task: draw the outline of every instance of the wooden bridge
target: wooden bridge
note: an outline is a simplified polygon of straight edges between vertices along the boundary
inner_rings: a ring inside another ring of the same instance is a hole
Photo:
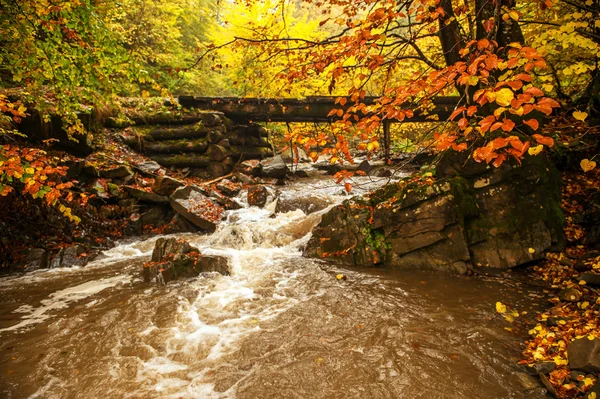
[[[330,96],[315,96],[302,99],[294,98],[252,98],[179,96],[179,103],[185,107],[221,111],[230,119],[241,122],[279,122],[296,123],[300,122],[329,123],[342,119],[337,115],[329,115],[332,109],[337,108],[347,109],[351,104],[346,104],[344,108],[335,102],[338,97]],[[390,124],[405,122],[432,122],[431,115],[437,115],[438,120],[446,120],[458,104],[458,97],[439,97],[433,100],[434,108],[427,113],[417,112],[412,118],[405,120],[386,119],[383,124],[385,156],[389,160],[390,138]],[[368,105],[375,103],[377,97],[366,97],[361,101]]]

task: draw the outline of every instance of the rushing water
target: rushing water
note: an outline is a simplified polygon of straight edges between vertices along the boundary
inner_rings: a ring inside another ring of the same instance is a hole
[[[156,238],[126,243],[105,252],[102,258],[83,268],[54,269],[0,279],[0,397],[5,398],[458,398],[530,398],[517,367],[518,351],[517,338],[503,329],[507,325],[494,314],[494,303],[501,298],[519,306],[522,311],[533,305],[520,284],[420,272],[390,271],[379,269],[354,270],[301,257],[301,250],[322,213],[305,214],[302,209],[273,215],[274,203],[264,209],[246,208],[230,212],[227,219],[212,236],[180,234],[204,252],[228,256],[232,269],[231,277],[211,274],[161,287],[144,283],[140,277],[141,266],[149,258]],[[341,188],[324,179],[312,179],[283,188],[282,198],[310,196],[312,200],[333,204],[342,200]],[[346,274],[347,280],[337,280],[338,273]]]

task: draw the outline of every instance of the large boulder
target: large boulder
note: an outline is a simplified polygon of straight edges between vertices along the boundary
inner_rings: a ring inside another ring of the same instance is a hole
[[[560,177],[550,162],[544,157],[526,157],[521,168],[507,163],[500,168],[493,168],[471,161],[467,162],[451,155],[436,168],[439,178],[431,185],[419,185],[405,180],[382,188],[367,198],[355,197],[332,209],[315,229],[305,251],[306,256],[337,259],[355,265],[378,265],[399,268],[411,268],[445,270],[461,273],[476,267],[509,268],[543,258],[545,250],[559,248],[564,244],[563,219],[560,207]]]
[[[200,189],[193,186],[186,186],[178,189],[169,197],[169,201],[172,207],[176,212],[201,229],[208,232],[213,232],[216,227],[216,223],[221,217],[223,210],[221,206],[214,201],[203,194]]]
[[[249,206],[264,207],[267,201],[268,197],[268,192],[265,186],[261,185],[256,185],[248,187],[247,198]]]
[[[191,246],[188,242],[174,238],[159,238],[156,243],[153,252],[151,260],[143,266],[143,273],[144,281],[149,282],[153,281],[164,284],[176,279],[183,278],[194,277],[203,272],[216,272],[225,275],[230,275],[230,269],[226,257],[205,255],[201,254],[198,248]]]
[[[24,253],[24,258],[17,268],[17,270],[22,271],[28,272],[48,267],[48,254],[46,250],[42,248],[31,248]]]
[[[145,202],[151,204],[159,204],[157,205],[169,203],[169,198],[166,196],[157,194],[151,191],[148,191],[144,189],[133,186],[123,186],[124,190],[132,197],[137,199],[140,201]]]
[[[273,178],[281,178],[285,177],[289,169],[281,156],[276,156],[271,158],[266,159],[260,162],[262,167],[261,175],[264,177]]]
[[[174,191],[180,187],[184,186],[184,183],[176,179],[172,178],[168,176],[158,176],[152,186],[152,190],[156,193],[163,196],[170,196]]]
[[[600,338],[596,338],[592,336],[587,337],[579,338],[570,343],[567,348],[567,352],[569,361],[569,365],[571,369],[584,371],[590,373],[600,373]]]

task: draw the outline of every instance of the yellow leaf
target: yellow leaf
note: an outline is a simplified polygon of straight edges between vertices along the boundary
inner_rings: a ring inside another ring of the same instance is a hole
[[[540,144],[541,145],[539,145],[535,147],[531,147],[528,149],[528,153],[533,156],[537,155],[538,154],[542,151],[544,146]],[[529,252],[532,253],[534,252]]]
[[[502,314],[506,313],[507,310],[506,305],[505,305],[500,302],[496,302],[496,310],[497,312]]]
[[[345,278],[346,277],[342,274],[337,274],[336,277],[338,280],[341,280]]]
[[[594,384],[594,380],[592,378],[586,377],[585,379],[584,377],[583,383],[584,381],[584,386],[592,386]]]
[[[26,168],[25,171],[27,174],[33,174],[35,173],[35,169],[30,167],[31,168]]]
[[[596,163],[595,161],[591,161],[588,159],[583,159],[580,163],[580,165],[582,169],[584,172],[588,172],[596,168]]]
[[[514,98],[514,94],[512,90],[508,88],[503,88],[496,92],[496,96],[495,100],[497,104],[504,107],[509,106],[511,102]]]
[[[529,247],[528,252],[531,254],[535,253],[535,249],[534,248],[530,248]]]
[[[586,281],[584,280],[580,280],[579,283],[579,285],[586,285]]]
[[[597,396],[595,392],[590,392],[587,398],[588,399],[597,399]]]
[[[589,302],[585,301],[581,303],[580,307],[581,309],[585,309],[589,306]]]
[[[588,114],[589,113],[579,111],[575,111],[574,113],[573,111],[573,116],[576,120],[583,121],[587,118]]]
[[[514,11],[510,11],[509,14],[510,18],[516,21],[520,20],[519,19],[519,15],[518,12],[517,12],[513,10]]]

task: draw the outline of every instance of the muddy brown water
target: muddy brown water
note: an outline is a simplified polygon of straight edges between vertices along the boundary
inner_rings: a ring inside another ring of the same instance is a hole
[[[301,257],[301,250],[321,213],[306,214],[301,210],[273,215],[274,203],[265,209],[247,208],[232,212],[213,236],[181,234],[204,252],[228,256],[233,271],[230,277],[211,274],[161,287],[142,283],[139,269],[150,256],[156,238],[122,243],[86,267],[46,270],[0,279],[0,398],[429,398],[533,398],[531,382],[517,368],[519,337],[503,329],[510,325],[495,314],[495,301],[502,300],[529,312],[542,305],[531,287],[503,280],[461,277],[424,272],[371,269],[353,269]],[[283,189],[282,199],[311,195],[331,204],[342,201],[341,189],[320,178]],[[341,272],[347,280],[335,278]]]

